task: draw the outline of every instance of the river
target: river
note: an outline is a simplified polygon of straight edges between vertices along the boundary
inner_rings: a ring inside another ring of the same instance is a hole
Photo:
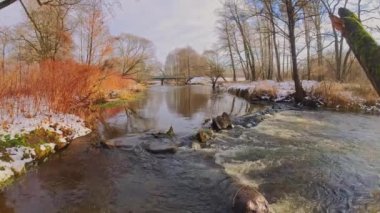
[[[235,192],[231,185],[236,180],[259,189],[271,204],[271,210],[277,212],[380,212],[380,118],[376,116],[320,111],[284,111],[273,115],[267,115],[265,120],[256,127],[248,128],[237,126],[232,130],[217,133],[209,148],[199,150],[183,147],[174,155],[152,155],[141,149],[126,150],[97,148],[92,146],[93,139],[87,136],[77,140],[66,149],[20,177],[15,182],[0,193],[0,213],[15,212],[231,212],[232,198]],[[266,107],[261,105],[250,104],[243,100],[221,92],[212,92],[209,87],[201,86],[153,86],[147,90],[144,97],[126,106],[105,110],[102,114],[103,118],[99,125],[99,130],[104,140],[121,137],[127,140],[142,140],[140,136],[153,132],[166,131],[171,125],[179,138],[185,140],[199,129],[205,119],[226,112],[235,117],[254,113]]]

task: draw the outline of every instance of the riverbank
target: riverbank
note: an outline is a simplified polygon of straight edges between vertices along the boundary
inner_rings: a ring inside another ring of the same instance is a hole
[[[43,160],[51,154],[67,146],[70,142],[76,138],[90,133],[92,131],[86,127],[83,119],[75,115],[49,112],[40,112],[32,116],[27,116],[23,113],[13,117],[2,115],[2,124],[0,127],[0,186],[6,184],[13,177],[21,174],[26,171],[26,166],[36,161]]]
[[[331,82],[325,82],[309,81],[303,80],[302,84],[307,96],[304,101],[300,105],[316,108],[334,109],[340,111],[347,111],[371,113],[380,113],[380,99],[373,90],[372,88],[353,84],[347,84]],[[261,81],[241,83],[225,83],[224,86],[229,93],[245,99],[252,102],[257,101],[282,102],[294,102],[293,95],[295,92],[293,81],[275,82],[276,81],[264,80],[266,81]]]
[[[105,101],[95,101],[93,105],[90,105],[82,117],[77,115],[59,112],[54,112],[46,107],[33,108],[33,102],[25,98],[14,101],[19,104],[10,105],[13,107],[4,108],[0,109],[0,116],[1,120],[0,127],[0,188],[12,182],[13,178],[18,176],[25,172],[28,166],[45,160],[51,155],[65,148],[75,139],[91,133],[97,122],[97,115],[102,108],[116,105],[130,101],[134,101],[146,87],[141,85],[135,85],[125,90],[114,91],[102,99]],[[109,97],[117,93],[118,97]]]

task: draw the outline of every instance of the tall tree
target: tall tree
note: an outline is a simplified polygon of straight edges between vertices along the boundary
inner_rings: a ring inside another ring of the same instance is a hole
[[[71,36],[72,30],[67,25],[67,20],[69,12],[71,9],[70,5],[55,6],[47,5],[40,7],[30,4],[25,4],[23,0],[19,0],[28,20],[25,24],[25,33],[19,35],[20,39],[25,42],[24,48],[26,48],[25,53],[30,60],[42,61],[48,59],[54,60],[58,58],[68,57],[72,46],[72,40]],[[56,0],[51,1],[59,3],[62,1]]]
[[[8,28],[4,27],[0,29],[0,36],[1,54],[1,69],[4,75],[6,70],[5,68],[6,60],[6,55],[7,49],[10,44],[12,35],[11,34],[11,30]]]
[[[297,52],[296,45],[296,39],[295,30],[296,24],[299,19],[300,15],[300,12],[305,5],[306,1],[282,0],[283,3],[285,8],[287,19],[285,22],[287,26],[288,30],[288,38],[290,46],[290,50],[292,65],[292,74],[293,80],[295,84],[295,101],[298,102],[302,102],[306,94],[302,87],[302,86],[299,75],[298,68]]]
[[[108,32],[108,28],[105,22],[105,17],[104,6],[101,0],[88,0],[87,2],[81,5],[78,9],[76,17],[77,17],[78,27],[77,31],[79,39],[79,57],[81,62],[89,65],[102,63],[101,62],[102,57],[110,44],[109,36]]]
[[[281,70],[281,65],[279,51],[277,39],[277,30],[275,22],[274,12],[273,5],[276,2],[273,0],[263,0],[263,3],[265,7],[265,15],[268,17],[270,25],[271,38],[273,39],[273,45],[275,53],[276,62],[277,74],[277,81],[282,81]]]
[[[149,40],[141,37],[130,34],[122,34],[115,38],[114,49],[116,59],[118,66],[121,71],[123,76],[130,76],[138,74],[139,72],[146,71],[152,61],[154,57],[154,47],[153,43]]]
[[[372,37],[365,29],[362,24],[358,16],[349,10],[345,8],[340,8],[338,12],[340,17],[341,18],[331,15],[333,27],[342,33],[355,55],[378,94],[380,96],[380,64],[379,60],[380,56],[380,47]]]
[[[219,51],[211,50],[206,50],[202,55],[205,61],[205,64],[206,74],[210,79],[212,83],[212,88],[215,89],[217,81],[221,78],[224,78],[225,68],[224,62],[223,62],[222,58],[218,52]]]
[[[221,35],[220,38],[222,41],[222,47],[223,49],[227,49],[228,55],[230,59],[231,66],[233,74],[233,81],[237,81],[236,68],[234,55],[233,48],[233,41],[232,34],[234,29],[233,25],[228,19],[221,11],[219,14],[222,18],[219,21],[218,31],[219,31]]]
[[[180,77],[184,77],[188,78],[196,75],[200,75],[204,74],[202,71],[200,64],[201,57],[193,48],[189,47],[184,47],[186,48],[179,48],[175,49],[169,53],[166,59],[165,66],[166,73],[172,76]]]
[[[242,39],[243,48],[246,62],[246,66],[249,70],[249,79],[253,81],[257,78],[256,74],[256,70],[255,59],[254,54],[249,36],[247,25],[247,19],[248,15],[243,12],[239,7],[239,3],[241,3],[237,0],[227,0],[224,5],[229,12],[229,15],[230,19],[234,21],[236,25]]]

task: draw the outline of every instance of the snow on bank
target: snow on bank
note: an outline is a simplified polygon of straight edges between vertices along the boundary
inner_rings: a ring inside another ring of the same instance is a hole
[[[60,135],[63,135],[62,129],[70,129],[73,133],[64,139],[73,139],[87,134],[92,130],[86,128],[83,120],[77,116],[70,114],[44,113],[41,113],[37,115],[32,117],[22,115],[18,115],[14,117],[6,116],[8,115],[2,116],[2,124],[0,127],[0,135],[9,135],[13,137],[18,134],[28,133],[38,128],[42,128],[50,131],[55,132]]]
[[[193,85],[210,85],[212,83],[209,77],[196,77],[192,78],[192,79],[188,81],[188,84]]]
[[[41,128],[58,134],[60,142],[64,144],[78,137],[89,134],[91,130],[85,127],[84,121],[77,116],[69,114],[63,114],[48,112],[40,112],[34,116],[24,115],[26,113],[18,113],[17,115],[11,116],[2,109],[0,115],[0,139],[4,140],[6,135],[13,139],[17,135],[26,134]],[[32,148],[20,146],[20,147],[5,148],[7,149],[0,151],[0,184],[10,178],[24,171],[26,164],[36,160],[37,157],[36,152],[38,151]],[[48,153],[54,153],[57,144],[50,143],[46,143],[41,145],[37,148],[39,152]]]
[[[305,80],[301,82],[303,88],[307,94],[306,100],[315,101],[318,106],[326,106],[330,108],[335,108],[338,110],[346,110],[361,111],[367,113],[380,113],[380,99],[371,100],[371,97],[364,97],[356,92],[357,88],[357,85],[351,84],[345,84],[329,82],[321,82]],[[276,102],[292,100],[292,96],[295,92],[294,82],[290,81],[278,82],[270,80],[263,81],[238,83],[229,83],[224,86],[229,93],[251,100],[268,100]]]
[[[239,90],[247,90],[249,95],[255,94],[255,93],[260,91],[261,99],[266,100],[272,98],[276,101],[281,101],[287,98],[295,92],[294,83],[293,81],[278,82],[271,80],[265,80],[263,81],[257,81],[246,83],[234,83],[228,84],[227,89],[230,93],[231,92]],[[302,85],[306,92],[309,92],[320,84],[316,81],[307,81],[302,81]],[[270,95],[275,97],[269,97]],[[267,94],[270,92],[272,94]]]

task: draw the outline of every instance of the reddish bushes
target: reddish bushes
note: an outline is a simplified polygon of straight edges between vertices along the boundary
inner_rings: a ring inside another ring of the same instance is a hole
[[[36,65],[30,66],[26,69],[21,69],[17,71],[12,71],[5,74],[0,74],[0,101],[3,107],[11,107],[23,105],[27,105],[35,110],[47,109],[55,111],[76,113],[84,106],[88,106],[95,99],[102,96],[110,90],[122,88],[128,86],[128,81],[122,79],[120,75],[102,71],[96,67],[79,64],[73,61],[46,61]]]

